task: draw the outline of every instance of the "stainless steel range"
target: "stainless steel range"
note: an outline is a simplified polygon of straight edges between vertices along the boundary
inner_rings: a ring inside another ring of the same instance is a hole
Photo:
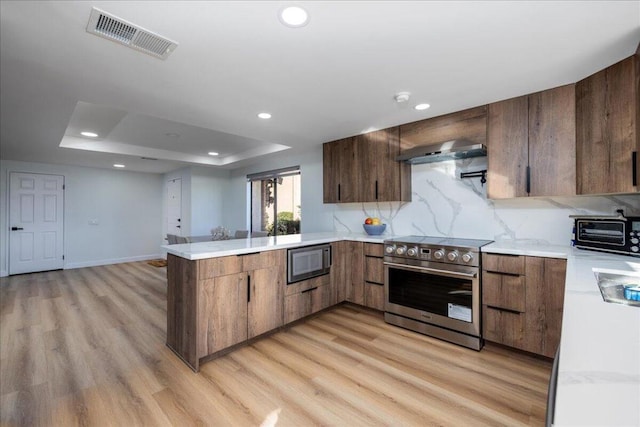
[[[384,241],[385,251],[384,261],[385,275],[385,318],[386,322],[474,349],[479,351],[483,344],[480,325],[481,285],[480,247],[493,242],[489,240],[462,239],[416,236],[408,236]]]

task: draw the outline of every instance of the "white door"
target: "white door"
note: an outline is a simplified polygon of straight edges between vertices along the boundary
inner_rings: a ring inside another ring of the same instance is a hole
[[[63,223],[64,201],[64,176],[50,175],[11,172],[10,176],[9,225],[9,274],[16,274],[59,269],[63,268]]]
[[[175,179],[168,181],[167,186],[168,203],[167,216],[167,234],[182,235],[181,228],[181,179]]]

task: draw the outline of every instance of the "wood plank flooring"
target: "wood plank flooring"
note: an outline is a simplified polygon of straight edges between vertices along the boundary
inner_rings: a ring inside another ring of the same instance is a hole
[[[0,279],[0,425],[5,426],[189,426],[193,425],[276,426],[332,425],[337,426],[498,426],[543,425],[550,363],[489,345],[479,353],[385,324],[380,313],[345,304],[203,365],[199,374],[194,374],[165,346],[166,318],[166,270],[141,262],[25,275]]]

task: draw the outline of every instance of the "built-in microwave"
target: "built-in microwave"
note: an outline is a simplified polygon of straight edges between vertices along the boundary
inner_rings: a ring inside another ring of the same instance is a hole
[[[287,277],[287,283],[289,284],[330,273],[331,262],[331,244],[323,244],[317,245],[301,247],[288,250]]]
[[[640,256],[640,217],[626,217],[620,215],[618,216],[571,216],[575,219],[574,230],[574,245],[579,248],[636,256]]]

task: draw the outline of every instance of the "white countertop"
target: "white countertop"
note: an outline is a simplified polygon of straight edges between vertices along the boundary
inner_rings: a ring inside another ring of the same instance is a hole
[[[393,236],[386,234],[379,236],[370,236],[364,233],[348,233],[322,232],[320,233],[307,233],[292,235],[214,241],[161,246],[169,253],[190,260],[197,260],[225,256],[280,249],[327,243],[343,240],[359,241],[373,243],[380,243]]]
[[[593,268],[612,270],[623,274],[640,276],[640,258],[615,255],[577,249],[567,246],[520,242],[503,241],[484,246],[482,252],[546,257],[567,259],[567,270],[554,425],[559,426],[640,426],[640,308],[604,302],[600,293]],[[207,242],[164,246],[168,253],[192,260],[325,243],[346,240],[381,243],[392,235],[370,236],[363,233],[341,233],[327,232],[295,235]]]
[[[556,401],[555,426],[640,426],[640,308],[604,302],[593,271],[594,268],[612,270],[621,274],[640,277],[640,258],[607,254],[571,248],[568,258]]]

